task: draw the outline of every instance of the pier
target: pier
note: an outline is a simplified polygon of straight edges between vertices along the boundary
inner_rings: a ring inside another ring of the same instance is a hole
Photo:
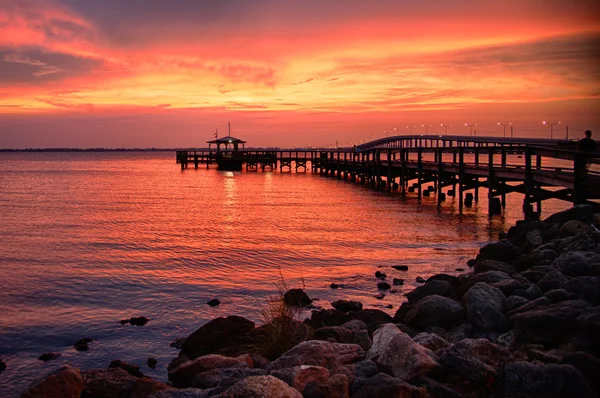
[[[528,139],[451,136],[418,136],[389,137],[369,142],[353,148],[319,149],[279,149],[275,150],[247,149],[238,151],[247,171],[271,171],[278,168],[282,172],[307,172],[309,168],[313,173],[365,185],[378,190],[396,192],[402,196],[414,195],[418,198],[436,196],[439,205],[449,196],[456,196],[460,210],[480,201],[480,187],[486,190],[489,215],[498,214],[506,204],[506,195],[515,192],[523,194],[523,211],[526,219],[534,219],[540,215],[543,200],[558,199],[578,204],[589,203],[597,207],[600,197],[600,153],[589,153],[576,151],[576,142],[563,140]],[[176,160],[184,170],[192,164],[197,168],[204,164],[207,168],[216,162],[217,152],[207,149],[177,151]]]

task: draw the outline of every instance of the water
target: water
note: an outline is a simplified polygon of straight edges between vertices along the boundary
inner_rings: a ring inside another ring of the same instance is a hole
[[[0,374],[0,396],[16,396],[34,380],[66,362],[82,368],[106,367],[111,360],[120,359],[137,364],[145,374],[166,381],[166,365],[178,352],[168,344],[177,337],[184,337],[214,317],[238,314],[260,322],[259,309],[267,297],[276,293],[280,273],[291,288],[304,286],[311,297],[320,299],[315,303],[327,308],[330,301],[343,298],[362,301],[366,308],[378,308],[393,314],[404,298],[403,294],[417,286],[415,278],[441,272],[454,273],[486,243],[521,217],[521,195],[509,195],[505,214],[489,220],[485,200],[458,215],[456,200],[451,198],[438,210],[434,198],[424,198],[420,204],[414,196],[405,200],[346,182],[307,173],[249,172],[235,173],[204,169],[180,171],[173,153],[0,153],[0,352],[9,368]],[[404,277],[407,283],[380,301],[374,297],[378,293],[374,271],[381,269],[391,277]],[[120,319],[143,315],[152,319],[144,328],[117,324]],[[88,352],[75,352],[72,344],[85,336],[95,340]],[[63,354],[58,360],[46,363],[36,360],[40,354],[51,351]],[[548,201],[544,203],[546,214],[567,207],[566,203]],[[145,364],[149,355],[158,358],[157,370],[151,370]],[[205,303],[216,296],[223,304],[211,309]],[[394,271],[390,265],[409,265],[409,272]],[[331,282],[346,284],[344,289],[330,290]]]

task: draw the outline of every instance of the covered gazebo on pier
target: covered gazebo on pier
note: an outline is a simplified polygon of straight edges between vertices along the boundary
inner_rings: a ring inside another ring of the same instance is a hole
[[[206,142],[209,144],[209,151],[214,143],[217,148],[217,152],[221,152],[221,145],[224,145],[224,151],[239,151],[239,145],[241,145],[244,150],[246,141],[230,136],[220,138]]]

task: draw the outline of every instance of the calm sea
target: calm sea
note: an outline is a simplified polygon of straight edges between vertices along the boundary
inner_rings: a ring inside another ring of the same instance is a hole
[[[184,337],[214,317],[238,314],[259,322],[259,308],[276,290],[280,272],[290,287],[302,287],[326,309],[331,301],[342,298],[359,300],[368,308],[378,308],[393,314],[404,298],[403,294],[416,286],[415,278],[441,272],[454,273],[486,243],[521,217],[521,195],[510,196],[504,215],[488,219],[486,200],[458,215],[456,199],[451,198],[438,210],[434,199],[390,196],[354,184],[307,173],[251,172],[234,173],[203,169],[180,171],[172,153],[0,153],[0,353],[9,368],[0,374],[0,396],[16,396],[35,379],[66,362],[82,368],[105,367],[115,358],[139,365],[144,373],[165,381],[167,364],[178,352],[168,344],[177,337]],[[378,269],[408,282],[396,292],[379,301],[374,273]],[[118,320],[142,315],[152,319],[145,327],[121,326]],[[71,345],[85,336],[95,340],[88,352],[76,352]],[[36,358],[47,351],[63,354],[58,360],[43,363]],[[566,203],[545,201],[545,214],[564,208]],[[145,364],[149,355],[158,358],[157,370],[151,370]],[[218,298],[223,303],[214,309],[205,304],[210,298]],[[390,265],[409,265],[409,272],[394,271]],[[346,286],[334,291],[328,287],[332,281]]]

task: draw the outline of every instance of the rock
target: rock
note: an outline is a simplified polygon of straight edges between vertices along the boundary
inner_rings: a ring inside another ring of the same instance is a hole
[[[403,332],[393,324],[389,323],[383,325],[376,330],[373,334],[373,342],[372,346],[367,353],[366,357],[371,360],[379,356],[385,348],[395,336],[400,334]]]
[[[244,378],[252,376],[263,376],[267,374],[266,370],[262,369],[244,368],[218,368],[197,374],[191,381],[191,386],[195,388],[206,389],[217,388],[221,388],[221,390],[228,388]]]
[[[254,329],[254,323],[242,317],[236,316],[230,316],[225,318],[221,317],[214,319],[197,330],[187,337],[182,346],[182,352],[191,359],[211,353],[234,354],[242,342],[243,336]]]
[[[526,289],[528,285],[524,285],[522,282],[515,279],[506,279],[489,285],[499,289],[500,289],[505,296],[509,296],[515,291],[521,289]]]
[[[585,348],[591,348],[597,351],[595,352],[600,352],[600,307],[595,307],[594,309],[587,311],[578,317],[577,322],[580,326],[579,331],[580,336],[587,339],[585,346]]]
[[[454,297],[454,291],[452,285],[448,281],[438,280],[433,280],[423,285],[418,287],[410,292],[406,294],[409,303],[415,304],[423,298],[435,294],[440,296],[449,297]]]
[[[147,366],[152,369],[155,369],[157,364],[157,359],[153,357],[149,357],[147,360]]]
[[[150,398],[208,398],[215,395],[212,393],[216,393],[215,389],[201,389],[190,388],[186,389],[170,389],[158,392],[151,395]]]
[[[383,282],[378,282],[377,287],[381,290],[389,290],[391,287],[389,283],[385,282],[381,281]]]
[[[446,327],[465,318],[465,310],[460,304],[453,300],[439,295],[432,295],[424,298],[417,303],[407,314],[405,318],[405,323],[411,327],[422,328],[429,326],[439,326]]]
[[[445,339],[434,333],[429,333],[423,332],[416,335],[413,339],[414,342],[419,344],[426,348],[430,349],[431,351],[436,352],[449,346],[450,345]]]
[[[352,398],[358,398],[426,398],[426,389],[415,387],[397,378],[388,375],[384,373],[379,373],[371,378],[360,378],[355,380],[352,384],[350,391]]]
[[[467,319],[474,327],[484,329],[501,329],[505,327],[506,321],[504,314],[504,306],[505,296],[500,290],[489,285],[480,282],[467,291],[463,298],[463,302],[466,310]]]
[[[510,265],[500,261],[490,260],[485,260],[477,263],[474,267],[474,272],[479,273],[491,271],[498,271],[503,272],[509,275],[516,273],[517,271],[514,267]]]
[[[394,286],[398,286],[403,285],[405,280],[403,279],[397,278],[393,278],[393,284]]]
[[[56,359],[62,355],[63,354],[50,352],[51,353],[45,353],[38,357],[38,360],[44,361],[44,362]]]
[[[510,353],[506,348],[492,343],[486,339],[464,339],[443,350],[438,352],[441,363],[447,368],[452,370],[463,378],[479,384],[484,384],[496,375],[500,366],[504,363],[510,361],[512,357]]]
[[[181,349],[186,340],[186,338],[177,338],[169,344],[169,346],[177,349]]]
[[[425,283],[426,281],[425,279],[420,276],[417,276],[416,278],[416,282],[419,283]]]
[[[308,296],[302,289],[289,289],[284,295],[284,302],[289,305],[294,306],[301,307],[305,307],[314,302]]]
[[[500,345],[510,350],[514,349],[517,342],[517,332],[513,329],[499,336],[497,340],[496,339],[496,344]]]
[[[374,296],[376,299],[381,300],[384,298],[385,298],[385,294],[378,294]]]
[[[518,248],[509,241],[507,240],[502,240],[495,243],[489,244],[480,249],[479,253],[476,258],[477,263],[481,263],[485,260],[492,260],[504,262],[509,263],[517,259],[518,255]]]
[[[335,283],[331,283],[330,286],[331,289],[336,289],[340,288],[340,285]]]
[[[505,301],[505,310],[508,312],[512,311],[521,307],[529,302],[530,301],[525,298],[520,296],[509,296]]]
[[[521,248],[522,253],[529,253],[538,247],[543,244],[543,239],[540,230],[532,230],[527,233],[525,237],[525,241]]]
[[[354,319],[347,322],[342,325],[341,326],[354,332],[361,331],[361,330],[368,331],[368,327],[365,322],[362,321],[358,319]]]
[[[339,326],[345,323],[349,320],[347,314],[343,312],[336,309],[326,309],[322,310],[316,310],[311,312],[311,318],[304,321],[305,324],[310,325],[314,329],[316,329],[327,326]]]
[[[442,384],[435,380],[430,377],[424,377],[422,376],[411,380],[411,385],[412,384],[418,387],[424,387],[428,393],[427,397],[454,398],[464,398],[464,395],[459,393],[447,386]]]
[[[313,337],[315,340],[319,340],[328,341],[332,342],[332,338],[335,342],[344,343],[353,343],[353,331],[344,327],[340,326],[332,326],[330,327],[325,327],[315,330]]]
[[[80,370],[69,365],[62,365],[56,370],[52,372],[42,379],[33,383],[25,393],[21,394],[21,398],[78,398],[80,397],[84,387],[83,379],[81,375]]]
[[[511,397],[554,398],[565,398],[572,397],[574,398],[595,397],[595,395],[581,373],[571,365],[539,364],[524,362],[512,362],[505,365],[499,375],[499,380],[497,390],[498,396]]]
[[[570,280],[561,286],[561,287],[569,292],[578,294],[582,299],[593,305],[600,305],[600,277],[592,277],[587,276],[583,277],[577,277]]]
[[[464,323],[450,330],[444,335],[444,339],[450,343],[453,344],[459,341],[470,337],[473,332],[473,326],[469,323]]]
[[[84,338],[79,340],[74,344],[74,348],[78,351],[87,351],[89,348],[88,344],[94,341],[90,338]]]
[[[469,259],[467,262],[467,266],[471,268],[475,266],[476,262],[476,259]]]
[[[392,320],[395,323],[403,323],[405,322],[405,318],[408,313],[408,312],[415,306],[407,302],[403,302],[396,312]]]
[[[398,266],[392,266],[393,269],[401,271],[408,271],[409,267],[405,265],[400,265]]]
[[[592,388],[596,393],[600,392],[600,378],[597,377],[600,375],[600,359],[596,358],[589,354],[582,352],[574,352],[563,357],[561,364],[571,365],[577,369],[581,373]]]
[[[558,257],[558,253],[555,249],[545,248],[543,246],[522,257],[521,257],[513,263],[518,270],[523,271],[535,266],[544,265],[549,265]]]
[[[190,361],[190,358],[186,355],[184,353],[180,352],[177,357],[173,358],[169,364],[167,366],[167,371],[171,371],[175,369],[185,362]]]
[[[571,208],[554,214],[545,219],[544,222],[549,223],[565,223],[572,220],[583,221],[581,222],[591,221],[594,214],[594,210],[592,206],[587,204],[577,205]]]
[[[592,233],[582,233],[575,236],[569,237],[562,239],[558,239],[552,242],[557,249],[556,250],[560,253],[579,251],[587,252],[588,251],[596,251],[596,245],[598,241],[597,236],[599,235]]]
[[[304,365],[291,368],[286,368],[272,371],[271,375],[278,378],[297,390],[304,396],[308,396],[306,389],[313,389],[326,390],[330,375],[329,370],[326,368],[318,366],[309,366]]]
[[[250,355],[255,368],[264,369],[268,366],[270,362],[268,359],[263,356],[259,354],[254,353]]]
[[[506,313],[506,316],[509,318],[517,314],[529,311],[539,307],[543,307],[552,304],[552,302],[549,298],[545,297],[541,297],[534,300],[530,301],[523,305],[517,308]]]
[[[369,360],[364,360],[351,364],[343,365],[335,368],[334,373],[337,374],[342,374],[346,375],[350,384],[355,380],[359,378],[368,378],[372,377],[378,373],[377,365],[373,361]]]
[[[589,304],[578,300],[569,300],[522,312],[511,317],[510,321],[514,323],[518,332],[525,337],[531,342],[545,344],[560,344],[576,330],[578,325],[576,321],[577,317],[590,309]]]
[[[460,275],[461,282],[457,293],[457,297],[460,298],[473,286],[477,283],[481,282],[491,284],[499,282],[503,280],[509,280],[514,278],[503,272],[499,271],[488,271],[488,272],[468,274]]]
[[[549,291],[544,294],[544,297],[548,298],[552,303],[554,303],[567,300],[575,300],[579,298],[576,294],[565,291],[567,290],[561,289],[555,289]]]
[[[208,305],[212,307],[214,307],[220,305],[221,301],[215,298],[208,301],[207,304]]]
[[[577,252],[562,253],[551,265],[565,275],[574,277],[579,276],[600,276],[600,254],[592,252],[585,252],[575,251]]]
[[[553,270],[542,278],[537,282],[538,287],[544,292],[560,288],[562,285],[568,281],[567,277],[557,270]]]
[[[386,274],[379,271],[376,271],[375,273],[375,277],[381,279],[386,279],[387,275]]]
[[[1,357],[0,358],[0,372],[4,371],[7,367],[5,363],[5,361],[4,363]]]
[[[525,289],[518,289],[513,292],[512,295],[519,296],[523,297],[529,300],[533,300],[542,296],[542,292],[540,288],[536,285],[535,284],[531,284]]]
[[[394,323],[394,324],[398,329],[412,337],[416,336],[418,333],[418,332],[403,323]]]
[[[335,301],[330,304],[335,308],[343,312],[358,311],[362,310],[363,306],[363,304],[357,301],[339,300]]]
[[[230,388],[215,397],[222,398],[302,398],[302,395],[295,389],[291,387],[284,382],[272,376],[251,376],[239,381]]]
[[[84,384],[84,388],[81,394],[82,397],[103,397],[128,398],[138,379],[131,375],[126,371],[120,368],[109,368],[111,369],[90,370],[81,372]]]
[[[142,326],[146,325],[148,321],[150,321],[151,320],[143,316],[140,317],[133,317],[129,319],[129,323],[132,325],[137,326]]]
[[[563,235],[570,236],[574,236],[580,233],[585,232],[592,232],[595,230],[592,226],[580,221],[576,220],[571,220],[563,224],[560,230]]]
[[[312,340],[302,342],[297,345],[272,362],[267,367],[267,371],[271,371],[286,368],[291,368],[295,366],[306,365],[321,366],[331,370],[341,365],[355,362],[364,359],[365,355],[365,351],[360,346],[353,344],[330,343],[325,341]]]
[[[168,390],[172,388],[166,384],[156,380],[147,377],[143,377],[137,379],[134,385],[130,391],[129,398],[146,398],[160,392]]]
[[[380,310],[372,309],[367,309],[365,310],[352,312],[348,313],[348,321],[357,319],[362,321],[368,326],[369,332],[373,332],[373,331],[383,324],[392,322],[392,317],[388,314]]]
[[[144,376],[141,371],[140,371],[138,366],[119,360],[112,360],[108,367],[111,368],[120,368],[124,370],[131,375],[135,377],[142,377]]]
[[[246,358],[239,357],[239,358],[226,357],[221,355],[213,354],[208,354],[183,363],[176,368],[168,372],[168,379],[177,387],[190,387],[193,379],[198,374],[217,368],[240,367],[248,367],[249,365]]]

